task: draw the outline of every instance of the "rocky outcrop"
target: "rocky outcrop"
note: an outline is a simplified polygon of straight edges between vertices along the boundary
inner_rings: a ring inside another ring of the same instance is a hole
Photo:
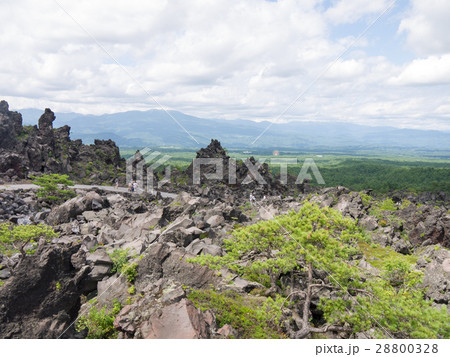
[[[167,186],[171,189],[187,191],[197,195],[208,197],[225,197],[239,193],[248,199],[250,194],[259,198],[270,195],[277,195],[295,191],[304,192],[305,184],[295,184],[295,178],[288,177],[288,185],[283,183],[271,173],[267,163],[260,163],[253,156],[243,161],[231,159],[218,140],[212,139],[208,146],[199,150],[196,155],[196,159],[215,159],[215,163],[203,163],[195,165],[193,161],[184,173],[175,172],[174,177],[174,182],[187,181],[189,185],[177,184]],[[217,165],[221,166],[222,176],[216,177],[219,173]],[[195,167],[199,168],[197,176],[195,174]],[[193,179],[196,177],[200,177],[198,182]]]
[[[71,247],[51,246],[42,245],[34,255],[25,260],[16,268],[13,276],[7,280],[5,284],[0,290],[0,338],[57,338],[67,329],[77,316],[80,305],[80,297],[81,293],[78,288],[78,283],[83,277],[83,271],[78,271],[72,266],[70,258],[80,247],[75,245]],[[74,331],[72,330],[68,335],[73,335]]]
[[[125,162],[120,156],[119,149],[112,140],[95,140],[94,145],[83,145],[81,140],[71,141],[70,136],[70,127],[66,126],[54,129],[53,124],[56,115],[47,107],[38,122],[38,126],[23,126],[21,114],[16,112],[9,111],[8,102],[0,101],[0,179],[7,181],[15,181],[43,173],[53,173],[68,174],[70,177],[86,183],[98,183],[107,182],[112,183],[116,177],[121,177],[125,170]]]
[[[422,258],[422,261],[425,267],[423,286],[426,290],[427,297],[433,300],[436,304],[448,305],[450,301],[450,251],[443,249],[436,249],[434,246],[428,247],[419,253]],[[420,260],[417,264],[420,265]]]
[[[154,302],[150,304],[143,299],[123,309],[115,321],[115,326],[121,333],[121,337],[132,338],[159,339],[203,339],[212,337],[215,326],[215,316],[209,311],[204,312],[196,308],[192,302],[185,298],[181,298],[185,293],[181,290],[180,295],[174,295],[175,299],[182,299],[177,302],[173,302],[173,298],[171,299],[173,303],[165,306]]]
[[[75,197],[67,201],[61,205],[53,209],[50,213],[47,219],[47,222],[52,225],[58,225],[64,223],[70,222],[70,220],[75,218],[79,215],[86,211],[96,211],[101,209],[108,203],[97,193],[92,191],[87,193],[86,195]]]

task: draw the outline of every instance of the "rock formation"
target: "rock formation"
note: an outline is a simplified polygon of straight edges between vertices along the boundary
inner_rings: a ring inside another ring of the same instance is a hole
[[[0,101],[0,179],[7,181],[16,181],[36,174],[51,173],[68,174],[71,178],[87,183],[113,182],[114,178],[124,176],[125,162],[120,156],[118,148],[112,140],[95,140],[94,145],[85,145],[79,140],[71,141],[70,136],[70,126],[64,126],[54,130],[53,125],[56,116],[48,107],[38,121],[38,126],[23,126],[21,114],[16,112],[9,111],[9,107],[7,101]]]
[[[196,155],[196,159],[216,159],[215,163],[200,165],[200,184],[193,185],[194,171],[194,161],[184,173],[174,175],[185,176],[183,180],[188,182],[188,185],[179,185],[179,190],[189,191],[195,194],[206,195],[212,197],[216,195],[226,196],[234,192],[238,192],[248,198],[250,193],[256,197],[261,197],[270,195],[285,194],[290,191],[296,191],[303,192],[305,188],[304,184],[295,184],[295,178],[288,178],[288,185],[282,184],[281,181],[272,174],[267,163],[260,164],[253,156],[244,161],[240,160],[231,159],[218,140],[212,139],[208,146],[199,150]],[[217,164],[221,165],[223,170],[221,179],[209,178],[217,172]],[[180,181],[179,177],[175,177],[175,182]]]

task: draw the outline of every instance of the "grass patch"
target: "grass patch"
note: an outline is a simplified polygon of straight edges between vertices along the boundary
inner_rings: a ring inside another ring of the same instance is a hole
[[[403,255],[397,252],[389,247],[383,247],[378,245],[374,245],[361,241],[357,243],[369,263],[376,268],[382,269],[386,261],[394,259],[398,260],[402,260],[410,264],[416,264],[418,257],[411,255]]]

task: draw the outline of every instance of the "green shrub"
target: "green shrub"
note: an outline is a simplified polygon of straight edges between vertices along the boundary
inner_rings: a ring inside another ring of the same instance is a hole
[[[113,263],[113,266],[110,273],[118,273],[126,276],[129,282],[133,282],[137,275],[137,263],[133,262],[129,262],[129,249],[115,249],[112,253],[108,253]]]
[[[31,176],[32,182],[40,187],[37,192],[37,196],[41,198],[45,201],[49,203],[60,203],[69,199],[75,197],[75,193],[72,189],[68,189],[68,186],[72,186],[74,185],[73,181],[69,180],[68,175],[50,174],[48,175],[43,175],[39,177]]]
[[[124,266],[121,271],[121,273],[127,277],[127,279],[130,283],[134,282],[135,278],[136,278],[138,273],[137,270],[137,263],[135,262],[131,263],[129,263]]]
[[[362,201],[364,206],[368,207],[369,206],[370,206],[373,200],[372,197],[367,194],[361,192],[360,195]]]
[[[133,295],[137,292],[136,291],[135,285],[130,285],[132,286],[128,289],[128,293],[131,295]]]
[[[120,272],[122,272],[121,271],[123,267],[127,263],[129,259],[128,255],[129,249],[115,249],[112,253],[108,253],[113,263],[113,266],[111,270],[111,273]]]
[[[383,275],[392,286],[415,286],[420,283],[422,279],[423,273],[419,271],[412,270],[412,265],[402,257],[392,257],[386,260],[383,264]]]
[[[376,217],[381,219],[385,213],[389,212],[393,212],[398,210],[398,208],[391,198],[386,198],[385,200],[381,201],[377,201],[373,203],[369,211],[370,214]]]
[[[326,325],[343,326],[350,326],[353,332],[372,330],[379,337],[410,338],[450,338],[450,318],[445,309],[438,310],[431,306],[432,302],[424,299],[425,294],[419,283],[423,274],[410,269],[414,258],[386,251],[379,247],[372,247],[364,231],[350,218],[345,218],[337,211],[327,207],[321,208],[316,204],[304,202],[298,213],[292,212],[269,221],[264,221],[235,230],[231,238],[224,241],[225,255],[221,257],[206,255],[189,259],[188,261],[202,264],[218,270],[222,267],[226,267],[242,277],[259,282],[276,291],[282,291],[279,286],[280,278],[283,274],[288,275],[292,273],[298,277],[304,272],[323,271],[327,272],[328,288],[333,291],[332,298],[321,298],[318,308],[324,313],[321,328]],[[369,251],[384,254],[385,259],[380,261],[381,275],[372,275],[368,272],[359,268],[357,257]],[[379,207],[392,209],[391,202],[385,202]],[[211,298],[218,299],[214,294]]]
[[[14,225],[10,223],[0,223],[0,254],[10,256],[18,252],[29,254],[33,252],[31,251],[24,252],[24,248],[28,243],[37,241],[41,238],[54,238],[58,236],[51,227],[43,225]]]
[[[86,314],[79,317],[76,328],[78,332],[88,329],[87,339],[106,339],[117,338],[118,333],[113,324],[116,316],[122,308],[122,304],[116,300],[113,303],[112,309],[104,306],[99,309],[97,299],[93,299],[89,302],[91,306],[89,310]]]

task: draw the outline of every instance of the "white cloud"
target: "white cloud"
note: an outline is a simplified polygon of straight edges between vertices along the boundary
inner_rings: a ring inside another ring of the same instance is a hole
[[[399,75],[389,80],[389,83],[397,85],[419,85],[442,84],[450,84],[450,54],[440,56],[431,56],[425,59],[418,59],[414,60],[405,67]]]
[[[354,58],[350,60],[342,61],[343,60],[338,61],[331,66],[325,75],[325,79],[326,78],[337,80],[349,80],[358,76],[364,73],[365,68],[364,64],[360,61],[356,61]]]
[[[446,0],[411,0],[412,7],[407,17],[403,19],[399,27],[399,32],[407,34],[407,43],[410,49],[423,56],[444,54],[450,52],[450,1]]]
[[[355,0],[351,1],[347,0],[339,0],[331,7],[326,10],[325,15],[328,20],[335,25],[342,24],[354,23],[362,18],[367,15],[375,13],[380,13],[388,7],[388,0]]]
[[[377,123],[388,120],[390,110],[399,118],[411,117],[411,126],[420,121],[431,112],[445,119],[448,98],[434,88],[424,93],[422,87],[416,87],[418,66],[429,84],[446,75],[447,55],[436,57],[436,63],[426,56],[427,64],[417,60],[403,67],[395,66],[386,56],[368,55],[370,39],[366,37],[318,80],[313,82],[333,60],[338,57],[359,33],[332,36],[333,24],[348,24],[377,14],[387,6],[388,0],[355,0],[335,1],[329,9],[322,8],[326,2],[319,0],[279,0],[275,2],[256,0],[164,0],[152,1],[130,0],[105,1],[101,0],[59,1],[67,12],[103,46],[112,57],[124,65],[135,81],[118,65],[52,0],[8,0],[0,2],[0,13],[9,20],[0,22],[0,91],[12,108],[35,107],[95,114],[135,109],[158,108],[142,87],[166,107],[205,117],[241,118],[258,120],[275,118],[307,88],[307,93],[286,114],[283,119],[340,120]],[[414,8],[402,24],[410,45],[419,46],[407,22],[416,17]],[[437,42],[445,43],[448,34],[434,30],[433,35]],[[411,84],[407,88],[393,84],[401,84]]]

